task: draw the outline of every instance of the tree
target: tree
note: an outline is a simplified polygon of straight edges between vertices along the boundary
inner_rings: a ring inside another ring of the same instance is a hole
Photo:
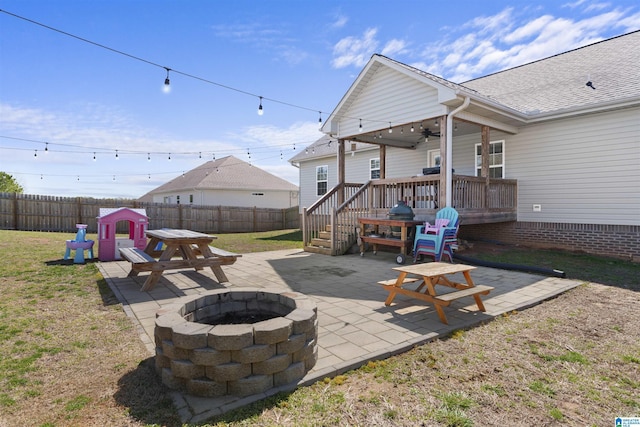
[[[19,184],[13,176],[4,172],[0,172],[0,192],[17,193],[23,193],[24,191],[23,187]]]

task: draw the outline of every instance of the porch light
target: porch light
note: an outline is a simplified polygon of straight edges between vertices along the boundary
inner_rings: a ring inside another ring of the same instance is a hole
[[[260,99],[259,104],[258,111],[258,115],[262,116],[264,112],[263,110],[262,101],[263,97],[261,96],[258,98]]]

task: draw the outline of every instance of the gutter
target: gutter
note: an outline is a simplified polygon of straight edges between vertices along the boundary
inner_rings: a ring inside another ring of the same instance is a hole
[[[452,152],[453,130],[453,116],[468,107],[470,103],[470,96],[465,96],[464,102],[459,106],[447,115],[446,122],[446,172],[446,201],[445,206],[450,207],[452,204]]]

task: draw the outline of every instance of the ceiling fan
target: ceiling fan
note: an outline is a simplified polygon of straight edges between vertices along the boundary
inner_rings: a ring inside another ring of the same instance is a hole
[[[421,132],[421,135],[425,138],[425,142],[427,142],[430,136],[439,137],[441,136],[440,132],[432,132],[428,127]]]

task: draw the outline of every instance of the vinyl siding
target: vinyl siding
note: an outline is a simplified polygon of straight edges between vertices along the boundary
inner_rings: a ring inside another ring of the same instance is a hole
[[[193,190],[193,191],[170,193],[157,193],[153,195],[153,203],[164,203],[164,197],[170,197],[169,203],[177,203],[177,196],[180,196],[180,204],[189,205],[190,195],[193,195],[193,205],[216,206],[250,207],[267,208],[274,208],[276,209],[292,207],[298,205],[298,194],[294,191],[257,190],[253,191],[247,190]],[[253,195],[253,193],[262,193],[263,195]]]
[[[518,179],[518,220],[528,222],[630,225],[640,225],[640,109],[636,108],[555,121],[523,127],[516,136],[492,130],[490,141],[504,140],[505,178]],[[428,143],[420,142],[415,150],[387,147],[387,178],[418,176],[427,165],[427,150],[440,148],[438,138],[433,138]],[[482,141],[479,133],[453,137],[453,166],[456,174],[474,176],[474,145]],[[315,202],[315,165],[329,164],[329,187],[337,182],[336,158],[319,161],[302,163],[300,185],[303,201],[300,206],[308,206]],[[351,182],[364,182],[368,181],[369,159],[380,156],[378,150],[357,152],[353,158],[347,150],[346,165],[346,181]],[[533,212],[532,204],[541,204],[542,212]]]
[[[509,137],[506,148],[507,160],[507,177],[517,179],[519,191],[518,221],[631,225],[640,225],[640,108],[634,108],[529,126],[522,129],[520,133]],[[541,204],[542,212],[533,212],[532,204]]]
[[[339,114],[347,118],[340,120],[339,135],[358,135],[359,117],[365,118],[371,121],[362,120],[363,132],[387,128],[390,122],[394,125],[404,124],[413,120],[417,122],[423,117],[434,117],[446,114],[446,107],[438,103],[438,94],[437,90],[387,67],[378,67],[367,84],[367,90],[359,94],[347,110]]]

